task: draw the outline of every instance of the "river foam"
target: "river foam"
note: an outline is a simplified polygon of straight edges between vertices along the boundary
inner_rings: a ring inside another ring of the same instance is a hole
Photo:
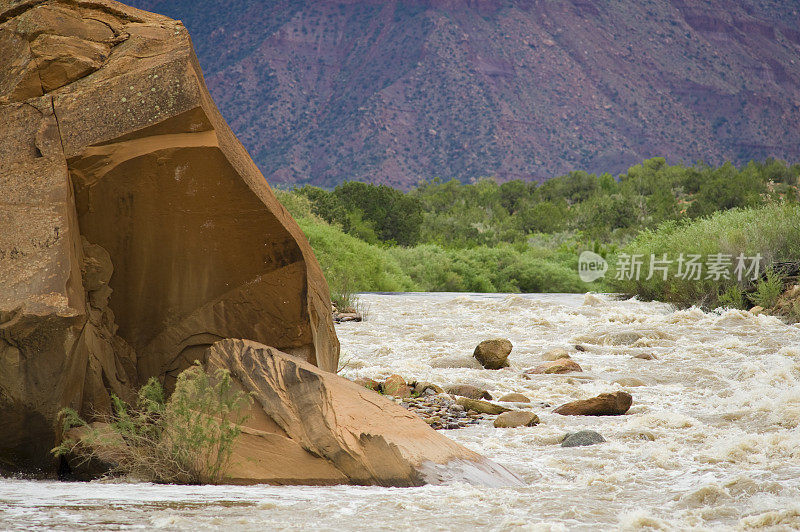
[[[800,327],[738,311],[675,310],[664,304],[614,300],[604,295],[561,295],[365,294],[369,315],[364,323],[343,323],[337,329],[342,345],[343,376],[384,377],[394,373],[443,385],[464,383],[486,388],[496,396],[515,391],[529,396],[542,423],[534,428],[496,429],[488,422],[444,434],[515,472],[525,483],[524,487],[486,488],[461,483],[402,489],[363,487],[186,487],[115,483],[65,483],[0,480],[0,528],[226,528],[234,530],[280,528],[410,530],[495,529],[567,530],[750,529],[790,530],[800,527]],[[569,417],[552,414],[553,406],[615,390],[629,391],[635,400],[627,416],[595,418]],[[497,336],[509,338],[514,345],[509,368],[493,371],[481,369],[470,356],[478,341]],[[585,371],[578,375],[537,375],[527,381],[521,372],[541,361],[541,354],[554,347],[566,348]],[[598,430],[608,442],[590,447],[560,448],[563,434],[583,429]],[[614,380],[636,378],[644,385],[623,387]],[[574,350],[575,343],[587,348],[586,353]],[[656,355],[652,361],[635,355]]]

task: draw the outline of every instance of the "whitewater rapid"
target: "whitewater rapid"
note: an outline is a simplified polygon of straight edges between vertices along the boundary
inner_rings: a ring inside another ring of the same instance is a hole
[[[534,427],[495,430],[490,421],[465,429],[445,431],[446,435],[512,470],[527,483],[522,488],[487,488],[462,484],[418,488],[218,486],[185,487],[119,483],[65,483],[0,479],[0,529],[87,529],[156,528],[175,529],[303,529],[444,530],[751,529],[791,530],[800,528],[800,326],[788,326],[774,318],[735,311],[675,310],[664,304],[621,301],[598,295],[365,294],[361,297],[368,309],[368,321],[336,326],[342,346],[342,376],[380,378],[396,372],[409,380],[424,380],[443,385],[464,383],[484,387],[496,397],[512,391],[528,395],[542,423]],[[562,403],[616,390],[629,391],[635,401],[627,415],[615,417],[564,417],[550,411]],[[577,375],[540,375],[529,381],[521,373],[540,362],[542,353],[556,347],[566,348],[585,371]],[[479,340],[505,336],[514,344],[509,369],[483,370],[470,356]],[[588,447],[563,448],[558,445],[565,433],[583,429],[599,431],[608,442]],[[621,386],[614,380],[638,379],[640,386]],[[652,361],[635,355],[656,355]]]

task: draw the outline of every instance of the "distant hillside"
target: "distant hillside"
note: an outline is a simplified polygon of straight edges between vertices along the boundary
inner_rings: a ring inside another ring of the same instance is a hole
[[[715,165],[727,159],[738,163],[769,157],[800,161],[800,6],[796,0],[504,1],[476,0],[416,0],[385,2],[365,0],[132,0],[132,5],[183,20],[190,30],[211,92],[226,118],[271,183],[308,183],[331,187],[349,178],[405,188],[424,178],[471,180],[480,177],[542,179],[577,169],[618,172],[647,157],[664,156],[671,162],[704,160]]]

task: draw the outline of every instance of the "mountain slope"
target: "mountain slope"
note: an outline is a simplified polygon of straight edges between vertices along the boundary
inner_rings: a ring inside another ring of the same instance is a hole
[[[224,115],[270,182],[334,185],[348,178],[407,187],[426,177],[455,178],[464,181],[481,177],[540,179],[578,169],[618,172],[645,157],[664,156],[670,161],[745,162],[770,156],[796,161],[800,156],[800,6],[791,0],[668,0],[591,2],[448,0],[369,1],[133,0],[134,6],[182,19],[191,32],[210,89]]]

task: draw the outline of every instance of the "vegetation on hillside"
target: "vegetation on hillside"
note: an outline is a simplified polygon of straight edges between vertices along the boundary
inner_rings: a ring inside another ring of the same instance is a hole
[[[704,251],[711,251],[711,239],[699,238],[703,231],[717,232],[720,239],[737,223],[749,223],[748,235],[759,233],[756,214],[730,214],[731,218],[713,216],[720,211],[753,212],[748,210],[764,206],[780,210],[782,205],[797,205],[800,164],[788,165],[779,161],[752,162],[738,169],[729,163],[716,167],[700,164],[692,166],[666,164],[664,158],[653,158],[634,166],[618,177],[576,171],[539,184],[517,180],[500,184],[489,178],[470,184],[432,179],[405,193],[388,187],[348,181],[330,191],[308,185],[278,193],[307,235],[335,292],[345,284],[349,291],[573,292],[616,289],[651,297],[670,286],[580,281],[577,272],[578,254],[587,249],[611,259],[625,246],[666,254],[674,248],[655,249],[664,243],[654,237],[696,226],[694,237],[705,243]],[[707,282],[692,287],[689,298],[709,293]],[[696,299],[704,303],[718,302],[718,296]]]
[[[708,308],[719,306],[749,308],[756,305],[768,308],[774,305],[783,289],[783,281],[777,265],[800,260],[800,203],[769,205],[753,208],[724,211],[696,220],[668,221],[654,230],[644,230],[617,255],[638,256],[643,260],[643,270],[648,269],[648,262],[653,257],[667,257],[666,271],[660,271],[648,279],[644,273],[638,278],[620,278],[613,274],[609,282],[615,290],[649,300],[661,300],[682,306],[699,305]],[[718,275],[709,270],[709,258],[716,258],[725,272]],[[691,255],[700,257],[698,269],[691,273],[686,266]],[[760,258],[758,265],[753,264],[755,256]],[[685,259],[682,265],[677,258]]]

